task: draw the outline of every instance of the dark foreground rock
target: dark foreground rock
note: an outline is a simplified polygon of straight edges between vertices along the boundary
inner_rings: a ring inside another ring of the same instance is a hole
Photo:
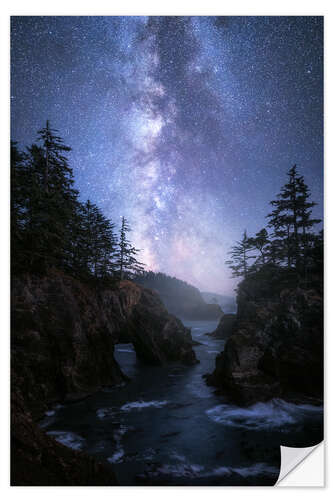
[[[253,290],[250,283],[244,282],[239,291],[237,321],[232,334],[225,344],[224,352],[217,356],[215,371],[207,377],[207,383],[216,386],[238,404],[247,405],[279,396],[300,401],[312,398],[319,401],[323,395],[323,301],[321,292],[315,289],[283,288],[277,295],[269,297],[264,291]]]
[[[105,468],[83,454],[62,446],[40,430],[35,422],[54,402],[79,399],[103,387],[117,385],[126,379],[114,357],[114,344],[124,341],[133,342],[138,357],[147,363],[158,364],[173,362],[192,364],[197,362],[192,346],[190,330],[184,327],[178,319],[168,314],[157,294],[131,282],[124,281],[114,288],[97,289],[82,283],[55,270],[46,277],[28,276],[12,279],[11,372],[12,422],[12,484],[20,485],[31,484],[115,484],[115,480]]]
[[[22,395],[15,391],[12,397],[11,406],[11,424],[12,428],[11,445],[11,486],[106,486],[119,485],[111,466],[99,463],[94,459],[80,451],[71,449],[57,442],[42,431],[34,421],[30,413],[25,406]]]
[[[234,326],[236,322],[236,314],[229,313],[223,315],[217,327],[213,332],[207,333],[207,335],[217,339],[226,339],[230,337],[232,335]]]

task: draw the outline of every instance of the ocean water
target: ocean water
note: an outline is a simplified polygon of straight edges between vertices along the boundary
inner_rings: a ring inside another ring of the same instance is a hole
[[[224,348],[224,341],[204,335],[216,328],[217,322],[201,321],[183,322],[192,329],[192,338],[202,344],[194,347],[200,364],[190,367],[175,364],[165,367],[147,366],[138,361],[131,343],[116,345],[115,357],[131,381],[119,387],[100,392],[80,402],[56,407],[47,412],[41,424],[48,433],[67,446],[86,451],[102,461],[111,463],[121,485],[273,485],[278,478],[280,465],[280,446],[312,446],[322,440],[322,407],[305,404],[299,405],[277,399],[243,408],[231,404],[224,398],[215,394],[214,388],[207,386],[201,375],[214,370],[216,355]]]

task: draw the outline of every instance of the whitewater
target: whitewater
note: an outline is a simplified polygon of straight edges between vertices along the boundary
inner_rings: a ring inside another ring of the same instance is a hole
[[[145,365],[138,361],[132,344],[116,345],[115,356],[125,374],[130,378],[130,382],[119,387],[104,390],[82,401],[66,405],[60,405],[47,412],[41,424],[49,434],[64,445],[87,452],[101,461],[112,464],[121,485],[273,485],[279,476],[280,462],[280,445],[304,447],[311,446],[321,441],[323,407],[307,404],[298,404],[277,399],[243,408],[238,407],[206,385],[202,375],[213,371],[216,356],[224,347],[224,341],[212,338],[204,334],[216,329],[217,321],[183,321],[186,326],[191,327],[193,339],[201,344],[194,346],[200,364],[189,367],[176,364],[162,367]]]

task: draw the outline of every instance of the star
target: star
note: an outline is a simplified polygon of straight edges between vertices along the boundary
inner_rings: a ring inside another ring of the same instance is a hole
[[[187,281],[203,290],[233,294],[235,284],[225,263],[230,247],[239,240],[245,227],[249,235],[254,234],[266,225],[270,202],[286,181],[286,171],[296,162],[318,205],[314,209],[314,217],[322,218],[323,202],[323,18],[307,16],[277,16],[225,17],[221,23],[216,17],[118,16],[114,17],[16,16],[11,19],[11,137],[23,147],[31,145],[47,118],[72,149],[69,158],[82,201],[89,199],[100,207],[104,214],[119,226],[122,214],[128,219],[132,228],[131,239],[149,269],[159,270]]]

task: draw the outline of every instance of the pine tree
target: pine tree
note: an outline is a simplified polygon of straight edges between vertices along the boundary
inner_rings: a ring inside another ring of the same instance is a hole
[[[106,278],[112,275],[115,269],[115,262],[117,246],[117,240],[114,231],[114,224],[103,215],[101,211],[97,207],[95,222],[95,227],[93,248],[94,252],[94,277]]]
[[[11,170],[10,168],[11,180],[11,195],[10,199],[11,211],[11,241],[12,257],[11,262],[13,270],[17,270],[25,267],[25,255],[26,251],[24,237],[26,227],[27,211],[27,200],[29,193],[29,178],[27,170],[27,156],[18,150],[17,142],[11,141],[10,158]]]
[[[39,214],[41,225],[40,231],[43,242],[43,259],[46,266],[52,265],[66,269],[71,267],[72,262],[72,243],[71,243],[73,224],[77,207],[77,199],[78,193],[74,188],[73,172],[64,154],[72,149],[65,145],[60,137],[56,135],[57,131],[50,128],[48,120],[45,127],[38,132],[38,141],[42,144],[39,148],[35,146],[30,151],[33,157],[33,166],[38,178],[39,190]]]
[[[116,263],[119,277],[121,280],[125,277],[130,277],[134,275],[143,271],[144,265],[137,260],[135,256],[139,253],[139,250],[132,246],[127,239],[127,233],[131,231],[131,230],[125,217],[122,217],[122,222],[120,232],[118,247],[118,252],[117,259]]]
[[[28,271],[45,273],[49,267],[62,269],[79,278],[101,280],[108,280],[116,275],[130,277],[143,270],[143,265],[135,258],[138,252],[127,239],[127,234],[130,230],[126,219],[122,219],[121,240],[119,246],[114,229],[114,224],[104,216],[100,209],[89,201],[82,203],[78,200],[78,192],[74,188],[73,173],[64,154],[70,150],[47,122],[45,127],[38,132],[38,140],[41,144],[33,144],[24,154],[19,151],[16,143],[11,143],[11,223],[12,263],[14,272]]]
[[[288,172],[289,181],[282,187],[281,191],[278,195],[278,199],[270,202],[275,208],[268,216],[270,219],[268,226],[273,228],[273,236],[276,242],[274,248],[275,256],[281,263],[285,263],[290,270],[293,266],[298,273],[304,272],[306,265],[307,241],[309,237],[309,228],[321,221],[318,219],[311,219],[311,209],[316,203],[308,201],[310,194],[302,176],[299,176],[295,164]]]
[[[324,233],[322,229],[318,234],[313,234],[309,241],[307,252],[307,266],[306,270],[309,269],[313,272],[322,275],[324,266]]]
[[[31,269],[40,270],[44,269],[47,250],[46,247],[46,238],[45,233],[50,230],[47,221],[47,206],[45,202],[45,197],[41,187],[43,175],[41,173],[41,169],[42,149],[35,145],[32,145],[25,156],[25,163],[23,171],[21,171],[20,184],[21,200],[23,209],[20,257],[25,266]]]
[[[249,246],[254,248],[258,250],[260,254],[260,258],[257,261],[257,263],[261,263],[261,265],[265,265],[266,263],[267,254],[266,253],[266,249],[269,243],[268,235],[267,230],[264,228],[260,230],[260,231],[256,233],[255,237],[253,237],[249,238]]]
[[[117,242],[114,232],[114,224],[103,215],[99,208],[89,200],[84,204],[80,204],[80,222],[76,227],[74,247],[75,247],[75,266],[78,272],[86,276],[92,276],[95,278],[110,278],[114,271]]]
[[[283,186],[281,191],[278,195],[278,199],[270,202],[270,204],[276,208],[268,216],[270,219],[268,226],[274,228],[273,236],[278,240],[284,244],[275,247],[279,247],[280,252],[277,256],[282,263],[285,259],[289,270],[292,266],[292,265],[298,262],[298,231],[296,205],[297,192],[296,185],[296,164],[288,171],[289,182]]]
[[[303,274],[306,275],[309,262],[308,263],[309,255],[309,251],[311,244],[314,240],[314,236],[311,232],[311,228],[316,224],[320,223],[321,219],[312,219],[311,216],[313,207],[317,205],[315,202],[308,201],[311,195],[309,188],[304,181],[304,176],[297,177],[297,190],[299,194],[298,199],[298,216],[299,220],[298,224],[301,232],[299,237],[301,245],[301,257],[303,270]]]
[[[266,263],[270,264],[274,266],[279,266],[277,265],[281,264],[281,260],[283,260],[283,256],[285,255],[285,249],[283,240],[276,238],[278,239],[270,239],[268,244],[266,248]]]
[[[44,187],[46,192],[53,188],[57,187],[60,183],[68,188],[72,186],[73,182],[73,175],[72,170],[68,165],[67,159],[62,153],[71,151],[71,148],[63,144],[62,138],[54,134],[59,131],[50,128],[49,122],[47,119],[45,127],[38,131],[38,139],[42,144],[44,155]]]
[[[253,245],[251,239],[247,235],[246,230],[245,230],[241,241],[237,242],[235,246],[234,245],[229,253],[231,256],[231,260],[225,261],[232,271],[232,277],[244,277],[248,276],[250,269],[249,263],[250,259],[256,258],[248,253],[253,250]]]
[[[24,154],[19,153],[16,145],[12,144],[12,183],[11,187],[12,197],[12,241],[15,246],[14,251],[19,256],[16,261],[20,260],[22,266],[35,270],[41,271],[51,266],[67,269],[71,266],[73,220],[77,207],[77,192],[73,187],[73,174],[63,153],[70,150],[54,132],[47,121],[45,128],[39,131],[38,140],[42,145],[33,144]]]

